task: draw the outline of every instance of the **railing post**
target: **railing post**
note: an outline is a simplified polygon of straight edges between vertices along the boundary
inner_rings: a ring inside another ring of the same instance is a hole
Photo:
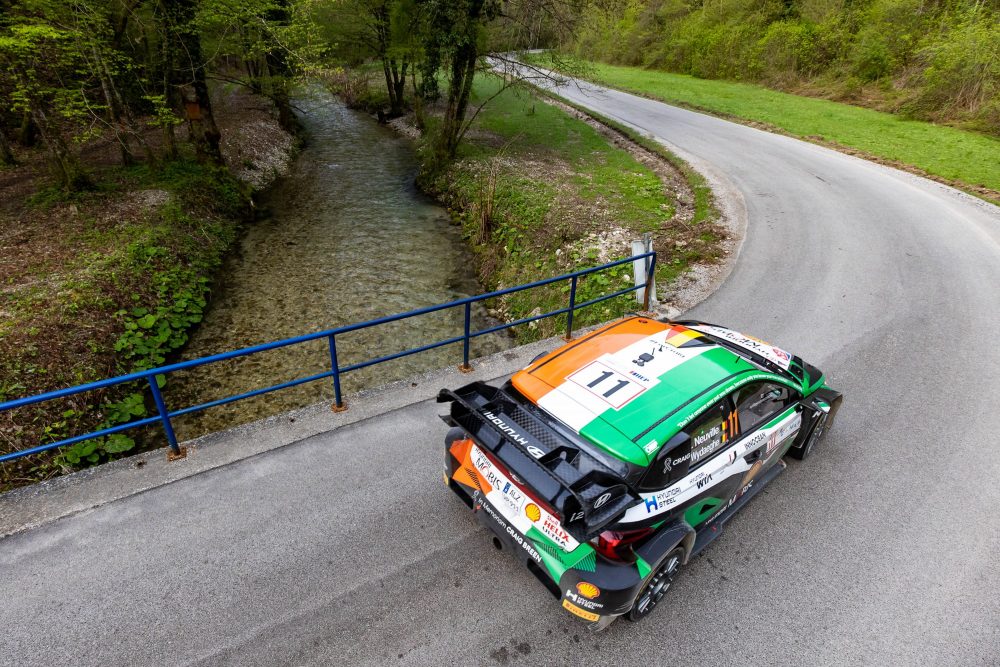
[[[463,363],[459,366],[459,370],[465,374],[473,370],[469,363],[470,349],[471,315],[471,308],[472,302],[465,303],[464,318],[463,358]]]
[[[171,461],[186,457],[186,448],[179,447],[170,419],[168,410],[167,409],[156,379],[156,374],[145,376],[148,382],[169,446],[171,451],[168,454],[168,460]]]
[[[656,259],[656,255],[654,254],[650,257],[645,258],[646,270],[646,284],[644,289],[643,302],[643,311],[648,313],[650,305],[651,293],[654,283],[654,276]]]
[[[569,308],[567,316],[567,328],[565,340],[570,341],[574,338],[572,337],[573,325],[573,321],[578,275],[573,275],[571,279],[570,295]]]
[[[334,412],[341,412],[346,410],[347,406],[343,403],[340,379],[339,365],[336,346],[335,333],[328,336],[329,349],[335,396],[335,402],[331,409]]]

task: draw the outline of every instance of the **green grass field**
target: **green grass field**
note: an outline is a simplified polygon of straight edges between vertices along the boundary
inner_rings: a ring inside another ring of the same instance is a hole
[[[685,75],[587,62],[584,77],[602,84],[683,106],[688,106],[742,119],[764,123],[799,137],[818,139],[854,149],[875,157],[910,165],[933,175],[969,186],[985,187],[1000,193],[1000,139],[976,133],[919,121],[907,120],[898,116],[831,101],[788,94],[753,85],[724,81],[700,79]],[[534,56],[544,65],[548,59],[544,55]]]

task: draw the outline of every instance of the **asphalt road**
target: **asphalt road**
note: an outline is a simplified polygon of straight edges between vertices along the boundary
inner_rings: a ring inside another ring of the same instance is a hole
[[[537,582],[510,557],[493,549],[488,535],[440,482],[443,432],[434,403],[422,403],[143,493],[0,541],[0,665],[333,664],[366,665],[481,664],[893,664],[994,665],[1000,662],[1000,413],[994,393],[1000,373],[1000,210],[946,187],[809,144],[619,93],[594,96],[571,88],[562,94],[666,141],[712,176],[724,195],[744,200],[749,230],[736,268],[720,290],[691,313],[766,337],[818,364],[847,396],[836,426],[810,461],[792,466],[728,525],[727,532],[681,574],[666,605],[640,625],[620,621],[601,634],[590,634],[559,608]]]

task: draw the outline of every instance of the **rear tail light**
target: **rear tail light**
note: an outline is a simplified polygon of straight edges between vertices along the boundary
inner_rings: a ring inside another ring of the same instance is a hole
[[[632,548],[635,544],[653,533],[653,529],[648,527],[627,531],[605,531],[601,533],[595,543],[591,543],[599,553],[610,559],[615,560],[631,562],[636,559]]]

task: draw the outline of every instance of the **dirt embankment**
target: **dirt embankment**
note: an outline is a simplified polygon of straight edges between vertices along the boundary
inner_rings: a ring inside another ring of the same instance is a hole
[[[227,169],[200,165],[188,156],[168,164],[119,166],[119,149],[110,138],[99,138],[81,149],[95,187],[70,196],[50,187],[41,151],[21,151],[19,167],[0,172],[0,402],[162,364],[187,340],[188,332],[201,318],[219,265],[252,212],[252,195],[288,170],[297,141],[280,127],[268,101],[238,89],[225,88],[213,93]],[[122,386],[0,414],[0,453],[23,449],[152,414],[142,387]],[[75,466],[103,461],[138,446],[128,433],[13,462],[0,467],[0,489],[43,479]],[[161,134],[151,129],[146,139],[158,150]],[[186,149],[183,130],[179,127],[177,141]]]

